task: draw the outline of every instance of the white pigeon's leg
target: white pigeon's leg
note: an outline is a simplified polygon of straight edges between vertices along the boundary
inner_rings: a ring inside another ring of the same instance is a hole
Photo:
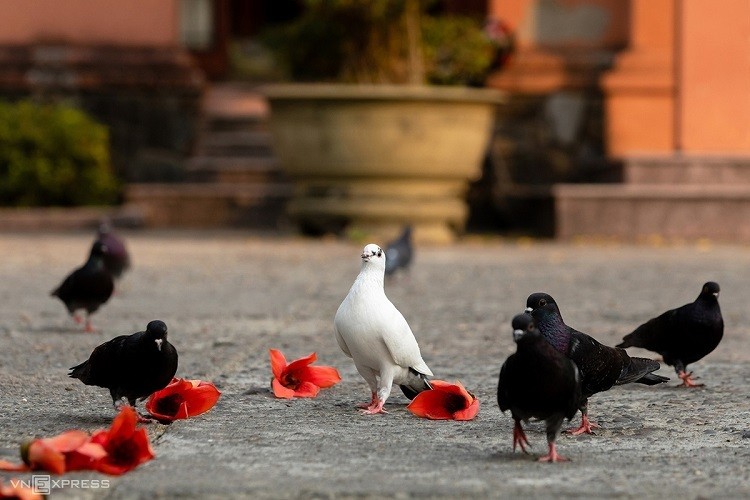
[[[377,387],[377,401],[375,406],[364,411],[365,414],[388,413],[383,408],[384,405],[390,394],[393,382],[394,375],[394,371],[393,367],[386,367],[381,369]]]
[[[365,380],[370,388],[371,392],[371,399],[369,403],[365,403],[358,405],[359,408],[366,409],[373,409],[377,404],[377,373],[369,367],[363,366],[355,363],[355,366],[360,374]]]

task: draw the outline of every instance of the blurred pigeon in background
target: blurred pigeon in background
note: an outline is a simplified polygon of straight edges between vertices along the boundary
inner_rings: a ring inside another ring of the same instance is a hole
[[[129,269],[131,264],[130,260],[130,256],[124,241],[112,231],[111,225],[108,221],[104,221],[99,225],[97,236],[97,241],[105,245],[109,249],[104,258],[104,264],[114,279],[119,279],[123,273]]]
[[[393,383],[399,384],[406,396],[412,398],[421,391],[431,389],[426,377],[434,375],[422,358],[418,344],[406,320],[386,296],[384,292],[384,275],[387,257],[380,247],[374,244],[367,244],[361,255],[362,263],[360,272],[347,295],[337,310],[334,320],[334,329],[337,342],[344,353],[353,359],[356,367],[371,389],[371,402],[362,406],[365,414],[385,413],[383,406],[390,394]]]
[[[542,336],[559,351],[574,361],[581,373],[583,398],[580,407],[582,418],[581,426],[572,432],[575,435],[583,433],[593,434],[591,428],[597,426],[588,420],[588,398],[596,393],[606,391],[613,386],[632,382],[653,385],[665,382],[670,379],[650,373],[660,368],[659,363],[650,359],[629,357],[626,351],[620,348],[605,346],[586,334],[573,329],[565,324],[555,301],[551,296],[545,293],[534,293],[528,297],[526,311],[532,315]]]
[[[503,365],[500,373],[497,394],[498,403],[501,411],[510,410],[515,423],[513,431],[513,450],[518,443],[523,451],[527,452],[524,446],[529,444],[520,422],[533,418],[545,420],[549,452],[537,460],[553,462],[568,460],[557,453],[555,442],[559,434],[565,417],[569,420],[574,416],[582,402],[581,384],[579,370],[573,362],[547,342],[537,329],[531,316],[527,314],[519,314],[512,319],[513,337],[517,347],[516,353],[510,355]]]
[[[167,340],[168,329],[164,321],[154,320],[148,323],[146,330],[129,335],[118,336],[100,345],[94,349],[88,360],[71,368],[68,376],[80,379],[84,384],[102,387],[109,390],[116,408],[125,402],[135,408],[137,399],[142,399],[167,386],[174,376],[178,365],[178,355],[176,349]]]
[[[104,260],[109,248],[97,240],[92,246],[88,260],[83,266],[73,271],[56,289],[51,292],[51,296],[55,296],[62,300],[69,312],[78,324],[82,321],[75,312],[80,309],[85,309],[87,313],[85,331],[94,332],[89,316],[100,308],[111,296],[114,288],[113,277],[105,267]]]
[[[386,257],[385,275],[390,276],[400,269],[407,270],[409,267],[414,253],[412,241],[412,230],[411,226],[406,226],[400,236],[388,244],[385,251]]]
[[[696,384],[691,377],[693,372],[686,372],[686,366],[703,358],[717,347],[723,336],[724,324],[718,300],[720,288],[717,282],[707,282],[703,286],[700,294],[695,301],[664,313],[648,321],[623,338],[623,342],[616,347],[638,347],[653,351],[662,355],[665,363],[674,367],[679,378],[683,380],[682,387],[699,387],[704,384]]]

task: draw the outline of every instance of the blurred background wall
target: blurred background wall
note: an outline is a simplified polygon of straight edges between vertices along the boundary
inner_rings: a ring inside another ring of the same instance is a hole
[[[514,51],[506,65],[486,77],[486,85],[506,91],[510,98],[499,119],[481,179],[470,190],[471,229],[496,232],[519,231],[563,237],[592,236],[639,238],[651,236],[750,240],[750,164],[750,0],[474,0],[441,2],[443,11],[499,20],[513,33]],[[290,189],[274,161],[264,124],[268,111],[256,85],[274,78],[273,63],[255,41],[264,29],[298,17],[304,8],[302,1],[256,0],[98,0],[6,0],[0,4],[0,94],[6,98],[71,99],[110,127],[114,168],[127,183],[126,200],[143,203],[154,197],[165,199],[162,224],[232,224],[276,218]],[[201,201],[206,211],[224,214],[216,217],[179,217],[184,205]],[[238,207],[245,215],[230,214]]]

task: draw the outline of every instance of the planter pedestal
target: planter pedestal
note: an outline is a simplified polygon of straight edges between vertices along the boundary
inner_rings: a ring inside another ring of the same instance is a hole
[[[347,231],[381,241],[394,235],[407,223],[414,225],[415,240],[426,242],[450,242],[463,230],[468,211],[464,198],[468,182],[479,177],[497,106],[502,102],[502,95],[494,90],[435,87],[324,85],[279,85],[264,88],[271,107],[270,124],[273,145],[282,167],[294,183],[294,192],[288,208],[289,215],[305,231],[314,233]]]

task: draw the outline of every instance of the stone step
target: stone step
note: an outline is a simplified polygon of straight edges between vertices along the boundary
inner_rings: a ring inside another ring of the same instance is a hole
[[[271,147],[271,140],[270,133],[266,131],[231,130],[227,131],[212,131],[203,135],[200,140],[196,150],[196,155],[213,156],[228,156],[269,157],[273,155]]]
[[[127,228],[141,227],[144,223],[143,214],[137,207],[125,204],[121,206],[73,207],[0,207],[0,231],[48,231],[52,228],[56,231],[65,230],[93,230],[99,226],[102,221],[107,220],[116,227]]]
[[[240,130],[254,132],[267,132],[268,128],[268,121],[266,117],[262,116],[238,116],[216,115],[207,115],[203,117],[202,128],[205,133],[231,131],[235,131]]]
[[[555,201],[556,232],[557,238],[598,237],[629,241],[637,241],[655,237],[677,241],[707,239],[721,241],[750,242],[750,185],[700,184],[669,185],[663,184],[561,184],[553,187],[553,194]]]
[[[724,184],[728,185],[745,184],[750,185],[750,158],[746,156],[674,156],[652,156],[632,157],[625,160],[623,167],[623,181],[628,184]]]
[[[203,108],[207,116],[216,117],[223,117],[227,119],[242,119],[253,118],[265,120],[268,116],[269,110],[267,100],[254,86],[236,82],[216,83],[208,86],[204,97]]]
[[[189,159],[186,166],[186,181],[192,182],[245,183],[282,182],[284,177],[277,160],[271,157],[263,157],[225,156],[221,157],[209,156],[197,156]]]
[[[291,194],[291,185],[283,183],[247,184],[243,183],[184,183],[180,184],[132,184],[127,187],[126,198],[129,206],[135,207],[142,213],[145,225],[149,227],[178,227],[191,228],[236,227],[278,228],[283,221],[285,205]]]

